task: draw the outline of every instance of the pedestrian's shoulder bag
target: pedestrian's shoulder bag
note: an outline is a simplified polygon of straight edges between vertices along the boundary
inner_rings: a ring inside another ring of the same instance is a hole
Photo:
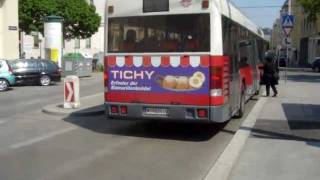
[[[273,74],[274,78],[279,79],[279,74],[280,73],[276,72]]]

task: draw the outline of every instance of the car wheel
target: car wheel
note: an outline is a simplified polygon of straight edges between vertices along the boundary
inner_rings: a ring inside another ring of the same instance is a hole
[[[41,75],[40,81],[40,85],[43,86],[49,86],[51,84],[51,80],[49,76],[45,75],[43,75],[42,77]]]
[[[4,91],[8,90],[9,86],[9,85],[8,81],[4,79],[0,79],[0,91]]]

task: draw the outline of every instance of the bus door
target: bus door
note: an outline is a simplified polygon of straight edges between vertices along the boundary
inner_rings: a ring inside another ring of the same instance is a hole
[[[253,69],[254,85],[254,93],[259,89],[260,85],[259,79],[260,79],[259,67],[258,66],[260,61],[259,57],[258,48],[258,44],[256,40],[253,40],[252,51],[252,63]]]
[[[233,55],[232,59],[230,61],[230,74],[231,78],[230,87],[230,104],[231,112],[235,113],[238,110],[240,102],[239,99],[240,95],[239,86],[240,82],[239,71],[239,64],[237,55]]]
[[[252,42],[250,41],[244,40],[246,41],[240,41],[239,44],[239,64],[240,80],[241,88],[245,88],[246,92],[246,99],[248,99],[254,92],[254,79],[253,81],[254,74],[253,70],[254,64],[252,63],[256,60],[254,60]]]

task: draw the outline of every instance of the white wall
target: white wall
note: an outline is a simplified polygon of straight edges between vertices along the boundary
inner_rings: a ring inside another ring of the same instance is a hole
[[[19,56],[19,41],[18,20],[18,0],[0,0],[0,59],[17,59]],[[9,30],[9,26],[15,27],[17,29],[13,30]]]

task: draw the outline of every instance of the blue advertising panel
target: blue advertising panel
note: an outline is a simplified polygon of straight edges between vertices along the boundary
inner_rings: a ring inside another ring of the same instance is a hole
[[[109,82],[108,87],[110,91],[130,91],[143,92],[166,93],[170,92],[194,94],[208,94],[209,88],[209,68],[200,66],[195,68],[193,67],[175,67],[177,68],[169,67],[126,67],[128,66],[120,67],[116,66],[108,68]]]

